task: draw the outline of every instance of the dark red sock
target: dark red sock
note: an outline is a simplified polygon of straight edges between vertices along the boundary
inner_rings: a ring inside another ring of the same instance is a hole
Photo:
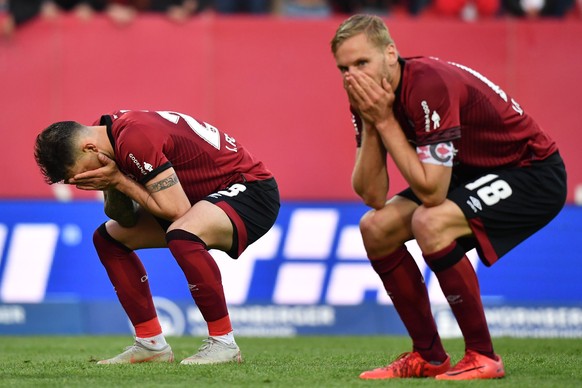
[[[168,232],[166,238],[170,249],[174,257],[182,269],[186,277],[190,291],[195,302],[204,318],[207,323],[215,322],[228,316],[228,312],[222,284],[220,271],[215,261],[208,251],[204,242],[195,235],[183,230],[176,229]],[[210,333],[210,335],[220,335],[222,334]],[[222,330],[231,329],[226,332],[232,331],[231,327]]]
[[[113,285],[120,303],[134,326],[148,322],[148,333],[154,335],[162,334],[162,330],[159,324],[149,285],[147,274],[142,263],[135,253],[111,237],[103,224],[95,232],[93,236],[93,242],[99,257],[108,274],[110,280]]]
[[[477,276],[462,247],[454,241],[451,245],[437,252],[424,255],[425,260],[435,273],[446,298],[458,323],[465,340],[466,348],[476,351],[491,358],[495,359],[493,347],[482,304]]]
[[[431,310],[428,294],[423,278],[414,260],[404,245],[391,254],[383,258],[371,260],[372,266],[378,274],[413,342],[413,350],[419,353],[426,361],[443,362],[447,357],[441,342]]]

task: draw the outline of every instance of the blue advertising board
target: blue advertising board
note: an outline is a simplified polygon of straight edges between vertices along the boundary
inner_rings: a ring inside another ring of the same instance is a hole
[[[242,335],[350,334],[406,334],[378,278],[368,263],[358,228],[359,219],[369,209],[358,203],[324,203],[284,202],[275,225],[268,234],[254,244],[236,261],[219,251],[211,251],[221,269],[225,291],[233,322]],[[132,329],[117,302],[116,296],[92,245],[92,233],[106,219],[100,201],[58,202],[2,201],[0,205],[0,334],[55,333],[111,333],[128,332]],[[495,266],[488,268],[481,264],[474,250],[468,254],[477,271],[492,333],[501,335],[582,336],[582,276],[581,253],[582,207],[568,206],[549,225],[502,258]],[[147,270],[153,294],[166,331],[177,334],[204,335],[206,327],[190,296],[184,276],[167,248],[137,251]],[[458,333],[437,281],[423,261],[417,245],[413,242],[406,243],[424,275],[440,328],[452,336]]]

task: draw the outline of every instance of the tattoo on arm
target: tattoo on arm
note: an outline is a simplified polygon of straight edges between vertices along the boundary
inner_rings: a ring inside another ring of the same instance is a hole
[[[179,183],[179,179],[175,173],[157,182],[147,186],[147,188],[150,193],[157,192],[164,190]]]

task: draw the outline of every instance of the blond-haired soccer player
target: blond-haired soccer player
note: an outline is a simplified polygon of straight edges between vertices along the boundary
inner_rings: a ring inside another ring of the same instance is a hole
[[[448,380],[501,378],[505,374],[502,359],[495,353],[485,317],[476,274],[465,253],[475,247],[483,263],[489,267],[510,250],[544,226],[560,212],[566,199],[566,172],[556,144],[517,101],[499,86],[476,70],[460,64],[430,57],[402,58],[383,20],[376,16],[353,15],[340,25],[331,42],[331,48],[348,97],[356,130],[357,150],[352,182],[355,191],[372,209],[361,218],[360,227],[366,251],[372,266],[379,276],[412,340],[412,350],[385,367],[363,372],[360,377],[364,379],[383,379],[403,377],[433,377]],[[466,347],[465,356],[452,368],[436,327],[423,277],[404,243],[416,238],[427,264],[436,276],[462,332]],[[410,187],[387,200],[389,185],[386,164],[388,154]]]

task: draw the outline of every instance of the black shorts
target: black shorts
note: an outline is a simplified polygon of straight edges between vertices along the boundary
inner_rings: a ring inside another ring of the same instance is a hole
[[[278,186],[274,178],[265,180],[232,184],[226,189],[209,195],[204,199],[222,208],[231,220],[234,230],[232,248],[226,253],[235,260],[251,244],[267,233],[276,221],[280,207],[280,199]]]
[[[211,194],[204,198],[222,209],[230,219],[233,226],[233,241],[231,249],[225,253],[236,260],[246,248],[269,231],[276,221],[280,207],[280,199],[278,186],[274,178],[264,180],[250,182],[236,183],[223,190]],[[156,217],[156,219],[163,229],[167,231],[172,222]]]
[[[542,161],[534,162],[532,166],[491,171],[468,179],[453,177],[447,198],[457,204],[465,215],[474,234],[471,238],[460,238],[458,241],[467,251],[475,247],[484,265],[490,266],[506,253],[539,230],[553,219],[563,208],[567,194],[566,170],[562,158],[556,153]],[[421,203],[409,188],[398,194],[419,204]]]

